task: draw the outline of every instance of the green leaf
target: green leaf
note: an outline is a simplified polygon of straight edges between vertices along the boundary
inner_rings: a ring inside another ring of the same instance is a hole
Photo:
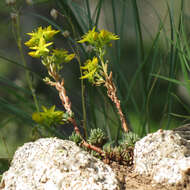
[[[170,78],[156,74],[149,74],[151,75],[158,78],[171,82],[178,85],[186,86],[188,84],[186,82],[182,82],[178,80]],[[190,81],[189,80],[189,82],[190,82]]]

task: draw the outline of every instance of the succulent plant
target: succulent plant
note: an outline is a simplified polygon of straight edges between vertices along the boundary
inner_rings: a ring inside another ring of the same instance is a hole
[[[141,139],[139,137],[136,133],[130,132],[126,133],[124,133],[122,139],[123,140],[120,140],[119,144],[124,147],[134,146],[137,141]]]
[[[133,149],[135,148],[131,147],[125,148],[125,147],[120,145],[118,146],[113,147],[110,145],[106,145],[108,146],[104,146],[104,150],[106,154],[106,157],[110,160],[118,162],[121,164],[132,165],[133,161]]]
[[[92,129],[90,133],[90,135],[88,139],[88,142],[93,145],[100,147],[102,147],[105,143],[107,141],[107,137],[102,129],[98,128],[96,129]]]
[[[80,135],[75,133],[74,131],[71,135],[70,137],[69,135],[69,140],[73,141],[74,142],[78,145],[80,145],[80,144],[82,141],[82,139]]]

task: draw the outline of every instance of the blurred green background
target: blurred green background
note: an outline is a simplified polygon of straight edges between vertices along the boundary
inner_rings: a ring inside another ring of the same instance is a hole
[[[64,138],[71,134],[73,128],[69,124],[48,130],[41,128],[38,135],[34,129],[36,125],[30,116],[35,110],[33,98],[26,79],[26,72],[28,71],[40,106],[44,105],[48,107],[55,104],[59,109],[63,109],[57,93],[54,89],[44,84],[42,80],[47,74],[40,61],[27,56],[28,49],[23,45],[28,38],[26,33],[33,31],[36,27],[52,25],[56,29],[70,32],[70,37],[66,38],[60,34],[56,40],[58,47],[66,48],[72,50],[72,46],[76,46],[72,40],[79,40],[81,36],[94,26],[100,29],[104,28],[120,36],[120,40],[114,43],[112,48],[108,49],[109,69],[113,71],[113,77],[117,87],[117,91],[123,110],[132,130],[142,136],[149,132],[153,132],[160,128],[167,129],[174,128],[181,124],[188,123],[190,110],[189,60],[190,56],[189,44],[190,28],[190,2],[186,0],[161,0],[157,1],[145,0],[138,1],[134,0],[40,0],[17,0],[15,5],[13,0],[0,1],[0,123],[0,173],[7,169],[7,164],[12,157],[16,148],[24,143],[39,137],[56,136]],[[99,127],[105,130],[110,140],[118,139],[122,132],[116,110],[107,96],[104,88],[92,87],[85,81],[85,94],[87,114],[87,124],[88,130]],[[81,101],[81,93],[79,64],[75,61],[64,67],[63,74],[68,94],[72,102],[72,107],[79,125],[82,130],[83,117]],[[22,40],[24,58],[27,66],[24,65],[22,56],[17,45],[18,40]],[[81,62],[91,55],[84,49],[80,48]],[[15,27],[16,19],[19,14],[20,27],[18,32]],[[52,9],[57,10],[52,13]]]

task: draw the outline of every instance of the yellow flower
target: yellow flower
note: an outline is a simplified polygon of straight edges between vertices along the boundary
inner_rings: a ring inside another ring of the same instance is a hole
[[[75,56],[75,54],[69,54],[65,57],[65,61],[66,63],[71,61]]]
[[[47,26],[49,27],[43,29],[43,34],[44,38],[48,41],[52,39],[53,36],[59,32],[59,30],[53,30],[51,26]]]
[[[30,47],[30,49],[33,49],[37,51],[35,51],[29,52],[29,55],[33,57],[39,57],[44,55],[48,53],[49,51],[49,49],[47,47],[53,44],[53,42],[48,43],[47,44],[43,38],[40,38],[40,40],[38,46]]]
[[[98,58],[96,57],[94,57],[92,61],[89,59],[85,62],[85,66],[81,66],[81,70],[82,69],[90,71],[95,68],[97,68],[98,64]]]
[[[111,44],[110,41],[114,40],[118,40],[119,38],[118,36],[106,30],[104,30],[104,29],[99,32],[97,32],[95,31],[95,27],[87,33],[83,36],[82,35],[82,39],[77,42],[82,43],[83,43],[87,42],[92,45],[96,47],[97,48],[101,48],[106,45],[110,45]]]
[[[49,109],[44,106],[42,106],[43,111],[41,112],[35,112],[32,114],[32,118],[35,122],[43,125],[50,126],[58,124],[63,124],[65,123],[64,121],[68,118],[64,117],[67,115],[62,111],[55,111],[55,106],[53,106],[50,108]]]
[[[85,71],[83,72],[84,76],[80,77],[80,79],[87,79],[91,82],[95,81],[94,80],[94,75],[97,69],[96,68],[90,71],[91,72]]]
[[[108,31],[103,29],[104,30],[101,30],[98,36],[99,43],[103,46],[106,44],[110,44],[110,41],[114,40],[118,40],[120,38],[118,36]]]
[[[48,53],[49,51],[49,49],[47,47],[53,44],[53,42],[49,42],[48,44],[48,41],[52,39],[53,36],[59,32],[58,30],[54,30],[50,27],[52,26],[49,26],[43,29],[42,27],[38,27],[38,29],[37,30],[32,32],[33,33],[27,33],[30,37],[31,35],[31,39],[26,42],[25,41],[25,45],[29,47],[30,49],[37,50],[35,51],[29,52],[29,55],[33,57],[39,57],[43,55]]]
[[[90,60],[90,59],[85,62],[85,66],[81,66],[80,68],[85,71],[83,73],[84,75],[80,78],[83,79],[87,79],[91,82],[93,83],[95,82],[95,78],[97,75],[96,76],[96,71],[97,71],[99,67],[98,62],[98,58],[96,57],[94,57],[93,60]]]
[[[54,49],[52,55],[54,58],[54,62],[58,64],[60,64],[64,62],[65,63],[70,62],[75,56],[75,54],[68,54],[68,51],[62,49],[58,50],[60,49]]]
[[[29,47],[37,46],[39,43],[39,41],[42,37],[43,39],[43,31],[42,27],[40,27],[37,29],[38,30],[31,33],[27,33],[27,35],[31,36],[31,39],[29,41],[25,42],[25,45]]]
[[[35,112],[32,114],[32,118],[35,122],[40,123],[41,123],[43,119],[40,113],[39,112]]]
[[[87,42],[93,45],[97,44],[96,43],[96,41],[98,37],[98,32],[95,31],[96,27],[92,28],[94,29],[88,31],[88,33],[86,33],[83,37],[82,35],[82,39],[77,42],[82,43]]]

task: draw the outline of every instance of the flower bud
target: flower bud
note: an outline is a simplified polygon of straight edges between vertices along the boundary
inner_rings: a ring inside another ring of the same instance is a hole
[[[94,48],[92,45],[88,45],[87,47],[86,45],[86,51],[88,52],[92,52]]]
[[[32,5],[33,4],[33,0],[26,0],[26,2],[28,5]]]
[[[70,32],[67,30],[66,30],[61,34],[66,38],[68,38],[70,36]]]
[[[53,8],[52,10],[51,8],[50,14],[53,18],[54,19],[56,20],[58,16],[58,11],[57,10]]]
[[[12,12],[11,14],[10,12],[10,16],[13,22],[16,23],[17,17],[18,15],[16,13]]]
[[[16,0],[6,0],[6,4],[9,6],[12,6],[16,4]]]

